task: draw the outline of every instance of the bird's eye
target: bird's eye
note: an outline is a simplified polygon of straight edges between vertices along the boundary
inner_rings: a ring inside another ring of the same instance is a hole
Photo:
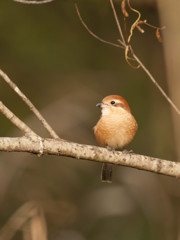
[[[114,105],[115,103],[115,101],[111,101],[111,104]]]

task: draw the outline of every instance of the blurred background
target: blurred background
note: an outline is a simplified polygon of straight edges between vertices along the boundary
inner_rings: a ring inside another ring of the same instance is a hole
[[[106,45],[93,38],[84,28],[78,19],[73,0],[57,0],[51,3],[37,6],[19,4],[9,0],[1,0],[0,7],[0,66],[19,87],[32,101],[59,135],[64,139],[80,143],[97,145],[92,130],[100,115],[100,110],[94,106],[106,95],[115,94],[121,95],[127,100],[138,123],[139,128],[134,141],[126,148],[137,153],[174,161],[180,161],[180,152],[179,145],[180,139],[179,118],[142,70],[134,70],[125,62],[123,50]],[[50,240],[133,240],[163,240],[180,239],[180,184],[178,179],[118,166],[114,166],[113,184],[100,183],[101,164],[93,162],[76,160],[71,158],[48,156],[39,157],[35,155],[20,153],[1,153],[0,160],[0,239],[35,239],[36,233],[30,237],[29,232],[40,232],[39,240],[43,239],[43,233]],[[180,41],[179,16],[180,2],[159,0],[137,0],[131,2],[134,7],[141,11],[143,19],[156,26],[167,26],[162,33],[163,39],[162,44],[157,41],[154,30],[144,26],[145,34],[135,30],[132,43],[135,52],[151,72],[158,82],[180,108],[179,80],[180,72],[179,63]],[[115,43],[119,36],[109,1],[77,0],[80,12],[84,20],[91,30],[104,39]],[[0,88],[1,99],[18,117],[24,121],[35,131],[43,137],[49,137],[38,121],[18,97],[1,79]],[[21,133],[1,114],[0,121],[2,127],[0,133],[1,137],[10,136],[21,136]],[[122,24],[123,18],[121,13],[120,0],[115,0],[116,8]],[[129,23],[136,19],[136,14],[132,12]]]

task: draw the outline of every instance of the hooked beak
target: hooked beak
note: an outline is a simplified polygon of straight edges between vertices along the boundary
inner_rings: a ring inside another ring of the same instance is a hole
[[[101,102],[101,103],[96,104],[96,107],[102,107],[100,108],[107,107],[107,104],[105,104]]]
[[[97,102],[96,107],[102,107],[102,103],[98,103]]]

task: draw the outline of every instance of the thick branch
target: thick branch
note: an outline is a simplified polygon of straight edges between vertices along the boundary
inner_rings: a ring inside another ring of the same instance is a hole
[[[89,160],[99,162],[114,163],[112,164],[126,166],[161,174],[171,176],[178,178],[180,177],[180,163],[176,162],[173,162],[156,158],[140,155],[132,153],[128,153],[119,151],[110,151],[105,148],[98,147],[89,145],[85,145],[76,143],[59,140],[51,139],[42,139],[43,149],[43,153],[52,155],[65,156],[85,160]],[[20,138],[0,138],[0,151],[17,152],[28,152],[32,153],[39,154],[40,144],[38,137],[32,140],[26,137],[22,137]]]

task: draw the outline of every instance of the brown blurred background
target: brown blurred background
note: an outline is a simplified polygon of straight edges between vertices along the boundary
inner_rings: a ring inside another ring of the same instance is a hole
[[[57,0],[48,4],[36,6],[19,4],[8,0],[1,0],[0,7],[0,66],[19,87],[32,101],[62,138],[73,141],[86,144],[96,144],[92,129],[99,117],[100,111],[94,106],[105,96],[111,94],[119,94],[127,100],[139,125],[139,129],[133,143],[127,147],[138,153],[175,161],[180,161],[179,138],[179,118],[142,70],[134,70],[125,62],[123,51],[104,44],[91,37],[83,27],[78,18],[72,0]],[[122,167],[114,167],[113,184],[100,183],[100,176],[101,164],[61,157],[45,156],[40,158],[34,155],[19,153],[1,153],[0,162],[0,224],[2,228],[18,208],[30,201],[36,201],[43,211],[47,225],[48,239],[59,240],[156,240],[163,240],[180,239],[180,181],[176,179],[138,170]],[[180,43],[179,14],[180,3],[176,1],[153,0],[145,1],[131,1],[134,7],[140,10],[142,14],[142,19],[147,19],[149,23],[159,26],[167,25],[163,33],[163,44],[157,41],[154,30],[144,27],[145,34],[135,31],[132,43],[136,54],[148,68],[159,83],[180,107],[179,84],[178,80]],[[82,16],[89,28],[105,40],[116,42],[119,36],[109,1],[79,0],[77,2]],[[0,92],[2,101],[17,115],[42,136],[49,137],[38,121],[9,87],[1,80]],[[10,122],[1,115],[0,120],[2,126],[0,133],[1,137],[22,135]],[[19,230],[12,239],[26,239]],[[122,21],[120,4],[119,0],[116,3],[118,13]],[[136,18],[136,14],[132,13],[130,21]]]

